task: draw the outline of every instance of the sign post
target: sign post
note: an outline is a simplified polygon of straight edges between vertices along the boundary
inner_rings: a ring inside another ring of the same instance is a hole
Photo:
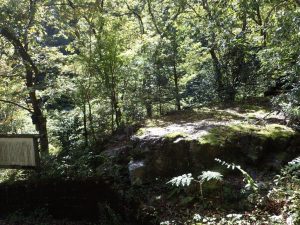
[[[0,134],[0,168],[13,169],[38,169],[40,164],[40,158],[38,148],[38,135],[23,134],[21,135],[14,135]]]

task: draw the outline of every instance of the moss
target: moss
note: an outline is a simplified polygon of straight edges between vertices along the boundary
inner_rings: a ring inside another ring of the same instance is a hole
[[[254,119],[260,117],[262,118],[263,117],[269,112],[264,109],[259,109],[261,110],[249,111],[244,114],[249,118],[251,119],[252,118]]]
[[[221,121],[236,120],[244,120],[247,118],[253,118],[262,117],[266,115],[269,111],[267,107],[256,105],[254,101],[252,104],[248,104],[240,103],[234,107],[234,105],[229,108],[224,108],[221,106],[202,107],[177,111],[169,112],[167,115],[154,117],[145,121],[145,127],[160,127],[169,125],[175,123],[182,123],[199,121],[208,119],[211,120]]]
[[[247,112],[262,111],[267,112],[267,108],[266,107],[250,104],[241,104],[243,105],[239,105],[240,110]]]
[[[218,136],[215,131],[211,130],[212,131],[208,134],[199,138],[198,141],[201,144],[206,145],[204,144],[217,145],[223,145],[220,143],[223,143],[222,137]]]
[[[146,120],[145,125],[147,127],[154,127],[163,126],[167,125],[166,121],[154,118],[155,119],[150,119]]]
[[[242,123],[238,124],[233,124],[226,126],[219,126],[211,129],[208,134],[203,136],[199,138],[198,142],[201,144],[209,144],[215,146],[221,146],[228,142],[235,140],[239,136],[251,135],[255,135],[263,139],[266,138],[276,139],[283,138],[288,138],[295,134],[293,130],[285,126],[280,125],[276,124],[272,124],[264,126],[260,126],[247,123]]]
[[[136,136],[141,136],[145,134],[146,132],[146,128],[141,128],[136,132]]]
[[[276,124],[260,125],[251,123],[252,119],[263,118],[268,112],[267,108],[254,105],[242,105],[235,108],[220,109],[215,107],[212,108],[204,107],[193,109],[183,110],[178,112],[174,112],[159,118],[149,119],[145,121],[145,127],[139,130],[136,135],[141,136],[146,134],[148,128],[159,127],[163,129],[169,125],[178,124],[183,124],[203,121],[214,122],[219,121],[223,124],[230,124],[228,125],[222,125],[216,126],[207,132],[209,133],[199,138],[199,144],[204,144],[217,145],[221,146],[229,142],[232,142],[238,138],[238,136],[255,135],[259,138],[266,139],[288,138],[294,134],[293,130],[285,126]],[[174,139],[178,137],[183,137],[188,140],[189,135],[183,132],[173,132],[163,136],[168,139]]]
[[[246,123],[238,123],[240,124],[235,124],[229,125],[230,130],[232,130],[232,132],[238,133],[249,134],[254,133],[260,128],[257,126],[252,124]]]
[[[207,144],[215,146],[220,146],[224,145],[227,140],[230,139],[234,132],[229,126],[217,126],[219,127],[212,128],[209,132],[208,134],[203,136],[198,139],[198,142],[203,145]]]
[[[277,124],[269,124],[265,126],[264,129],[259,130],[258,133],[260,135],[265,137],[274,139],[281,138],[288,138],[294,135],[295,133],[295,131],[294,131],[290,128],[289,127]]]
[[[183,138],[188,137],[188,134],[181,132],[171,132],[173,133],[169,133],[164,136],[164,138],[169,139],[175,139],[181,137]]]

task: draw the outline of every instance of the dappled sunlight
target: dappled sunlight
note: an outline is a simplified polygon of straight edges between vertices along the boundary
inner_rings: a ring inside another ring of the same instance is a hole
[[[253,224],[300,225],[299,163],[284,165],[300,155],[300,31],[300,0],[139,0],[0,0],[0,136],[6,137],[0,142],[0,181],[0,225],[192,225],[248,225]],[[19,134],[34,135],[36,139],[30,146],[15,140]]]
[[[199,140],[199,143],[207,143],[218,144],[218,139],[220,139],[220,143],[231,138],[241,134],[253,134],[267,138],[288,137],[294,134],[294,131],[289,127],[279,124],[268,124],[268,119],[275,118],[280,121],[284,119],[279,115],[273,112],[260,109],[255,110],[253,109],[241,112],[235,108],[217,109],[210,109],[206,107],[196,109],[178,112],[167,115],[159,119],[148,119],[146,122],[144,127],[140,128],[136,134],[137,137],[141,139],[148,139],[163,138],[174,139],[179,138],[187,140]]]

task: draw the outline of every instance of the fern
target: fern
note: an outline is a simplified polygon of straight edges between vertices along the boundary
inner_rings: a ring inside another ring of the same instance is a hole
[[[173,186],[180,187],[180,186],[184,187],[185,186],[189,186],[194,179],[195,178],[193,178],[191,173],[187,174],[183,174],[183,175],[172,178],[171,180],[167,182],[167,184],[171,184]]]
[[[209,171],[203,171],[201,175],[198,176],[198,179],[193,178],[191,173],[187,174],[183,174],[183,175],[172,178],[171,180],[167,182],[167,184],[171,184],[172,186],[181,187],[188,187],[191,183],[192,181],[199,185],[200,195],[203,199],[203,189],[202,187],[203,183],[207,182],[211,180],[221,181],[223,180],[223,176],[219,172]]]
[[[218,172],[210,171],[203,171],[201,175],[198,176],[198,180],[199,178],[201,182],[204,183],[204,182],[212,180],[221,181],[223,180],[223,175]]]
[[[254,179],[244,170],[238,165],[231,163],[231,164],[221,160],[217,158],[214,160],[218,162],[222,165],[225,166],[229,169],[235,170],[233,169],[235,169],[239,170],[242,174],[244,178],[243,180],[245,183],[245,188],[246,190],[250,190],[256,192],[258,191],[258,186]]]

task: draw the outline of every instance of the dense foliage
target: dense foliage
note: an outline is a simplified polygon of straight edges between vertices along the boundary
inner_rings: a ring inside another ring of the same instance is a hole
[[[70,148],[69,142],[81,142],[86,146],[102,140],[103,135],[113,132],[117,129],[149,117],[192,106],[218,102],[229,102],[246,99],[250,97],[273,96],[274,108],[282,111],[294,122],[299,120],[299,45],[300,37],[299,2],[295,0],[212,1],[208,0],[194,1],[190,0],[170,1],[166,0],[120,1],[91,0],[87,1],[76,0],[44,1],[34,0],[28,1],[2,0],[0,5],[1,11],[0,36],[1,50],[0,61],[1,65],[0,78],[3,84],[0,89],[1,99],[1,133],[28,133],[34,130],[46,136],[48,130],[51,149]],[[48,140],[44,140],[43,150],[47,151]],[[31,118],[35,127],[31,125]]]
[[[271,102],[272,111],[284,116],[286,125],[300,129],[300,0],[105,0],[0,0],[0,97],[0,133],[11,134],[38,133],[40,137],[40,149],[43,156],[42,165],[44,169],[40,176],[49,178],[62,176],[66,179],[95,176],[98,166],[106,167],[106,173],[121,173],[123,168],[107,163],[107,159],[99,154],[110,139],[112,134],[124,134],[127,138],[135,132],[135,128],[146,119],[168,115],[180,110],[209,105],[234,105],[241,102]],[[284,191],[289,192],[285,202],[286,217],[293,216],[299,222],[299,178],[292,175],[295,169],[299,169],[299,162],[287,166],[276,180],[276,189],[270,191],[268,198],[276,196],[274,201],[282,201]],[[193,181],[201,185],[211,180],[222,183],[222,174],[210,171],[204,171],[196,180],[189,174],[175,178],[170,183],[187,186]],[[25,179],[36,175],[29,172],[1,171],[1,180]],[[243,174],[246,184],[256,192],[258,188],[246,171],[234,165],[224,163],[223,165],[235,168]],[[212,225],[215,218],[204,218],[196,214],[193,223],[204,224],[204,219],[212,219]],[[233,224],[242,219],[239,215],[230,215]]]

